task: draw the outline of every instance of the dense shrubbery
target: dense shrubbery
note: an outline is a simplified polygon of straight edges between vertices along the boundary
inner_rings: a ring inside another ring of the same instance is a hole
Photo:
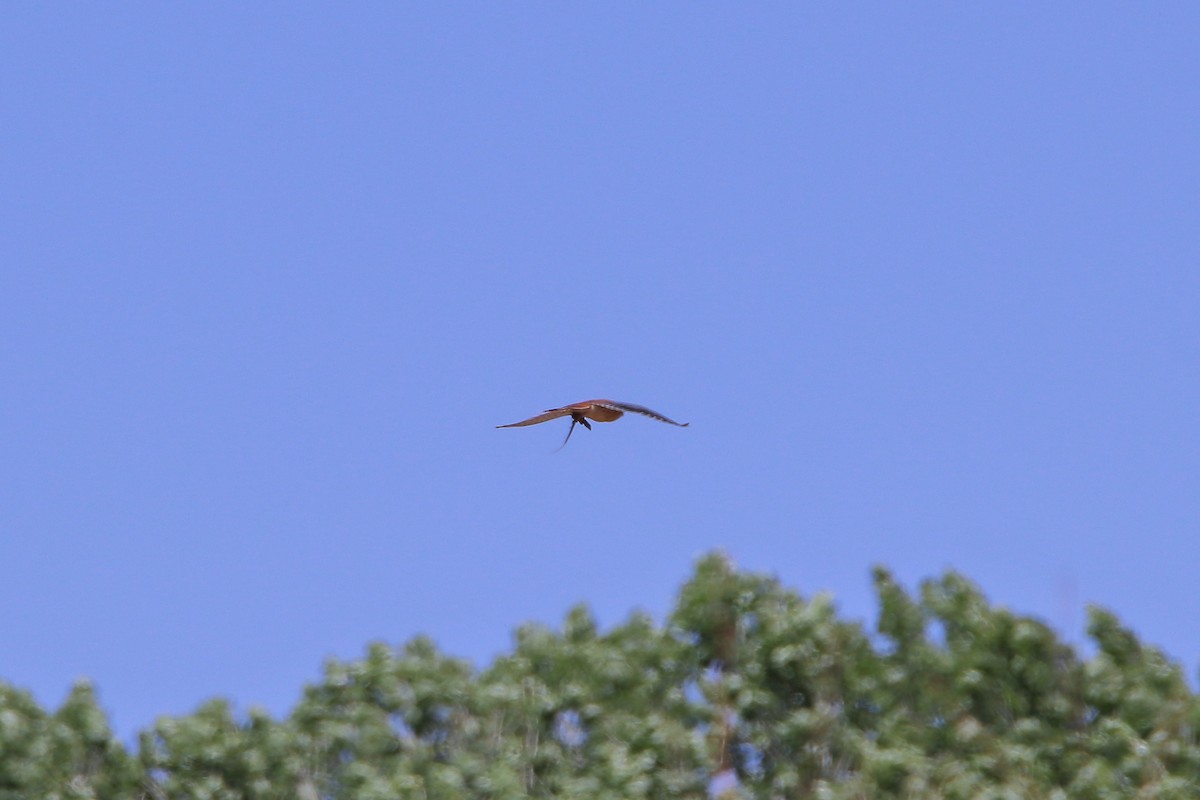
[[[78,685],[58,712],[49,715],[23,693],[0,683],[0,800],[15,798],[362,798],[707,798],[713,792],[759,798],[1192,798],[1200,796],[1200,704],[1179,669],[1101,610],[1091,610],[1089,630],[1098,654],[1084,662],[1041,622],[990,606],[975,587],[955,573],[925,583],[913,598],[881,568],[874,575],[880,602],[878,637],[838,617],[827,598],[804,599],[767,577],[736,572],[719,554],[702,559],[664,627],[641,615],[603,634],[584,607],[571,611],[559,632],[533,625],[519,629],[514,651],[482,671],[439,653],[431,641],[420,637],[398,650],[376,643],[360,661],[327,664],[323,680],[308,689],[290,716],[280,722],[258,712],[237,719],[224,701],[211,701],[188,717],[163,719],[140,737],[138,752],[131,755],[115,740],[87,685]]]

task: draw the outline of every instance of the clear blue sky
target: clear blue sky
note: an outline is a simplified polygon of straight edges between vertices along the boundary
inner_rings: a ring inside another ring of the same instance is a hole
[[[56,707],[75,678],[91,676],[121,735],[219,695],[284,714],[327,657],[355,658],[369,640],[399,642],[424,631],[447,651],[485,664],[526,619],[556,624],[574,602],[588,602],[607,625],[640,608],[662,617],[696,557],[715,547],[807,594],[829,589],[846,615],[874,620],[869,567],[888,564],[908,586],[953,567],[978,582],[993,601],[1047,619],[1079,642],[1085,602],[1102,603],[1196,674],[1200,594],[1200,7],[1195,4],[921,4],[264,4],[5,4],[0,18],[0,676]],[[640,403],[692,425],[682,430],[637,417],[583,431],[554,456],[568,423],[495,430],[546,408],[595,396]]]

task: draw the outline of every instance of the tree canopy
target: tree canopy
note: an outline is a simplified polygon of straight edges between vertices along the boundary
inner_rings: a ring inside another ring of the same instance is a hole
[[[841,618],[828,596],[803,597],[768,576],[737,571],[721,553],[702,558],[662,624],[640,613],[604,632],[585,606],[572,608],[558,629],[532,624],[517,629],[513,649],[483,669],[444,654],[425,636],[398,647],[375,642],[359,660],[331,662],[283,720],[256,710],[238,716],[224,699],[210,700],[188,716],[161,718],[129,749],[116,739],[89,683],[78,683],[60,709],[49,714],[24,692],[0,682],[0,799],[177,798],[188,800],[538,798],[895,798],[1192,798],[1200,796],[1200,704],[1178,667],[1101,608],[1089,609],[1088,633],[1096,652],[1085,660],[1039,620],[993,606],[971,582],[954,572],[925,582],[911,595],[882,567],[872,574],[880,607],[875,631]]]

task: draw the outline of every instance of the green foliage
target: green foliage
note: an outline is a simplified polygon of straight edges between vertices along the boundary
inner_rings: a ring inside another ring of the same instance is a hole
[[[0,683],[0,798],[178,798],[182,800],[552,798],[762,798],[1188,798],[1200,796],[1200,703],[1176,665],[1143,643],[1108,611],[1091,609],[1088,630],[1097,654],[1084,661],[1043,623],[990,605],[971,582],[953,572],[925,582],[911,595],[882,567],[872,574],[880,605],[876,631],[840,618],[830,597],[804,598],[767,576],[740,572],[721,554],[702,558],[664,626],[640,614],[604,632],[584,606],[572,609],[559,629],[530,624],[517,630],[513,650],[482,670],[443,654],[425,637],[396,648],[376,642],[359,661],[331,661],[286,720],[255,711],[240,717],[222,700],[209,701],[189,716],[162,719],[142,734],[134,757],[115,740],[88,684],[78,684],[58,711],[48,715],[26,694]]]
[[[57,713],[50,715],[40,708],[28,694],[0,682],[0,800],[23,800],[28,797],[48,800],[101,800],[130,797],[138,783],[139,774],[133,761],[113,736],[104,713],[99,709],[91,684],[78,681]]]
[[[292,732],[259,711],[252,711],[244,724],[236,721],[227,702],[223,700],[211,700],[189,717],[161,719],[140,737],[140,754],[149,797],[179,798],[183,800],[263,800],[316,797],[304,778],[303,763],[296,750]]]

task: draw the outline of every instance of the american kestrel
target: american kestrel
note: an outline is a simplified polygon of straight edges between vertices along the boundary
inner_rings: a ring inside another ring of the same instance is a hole
[[[577,422],[591,431],[591,425],[588,420],[599,422],[611,422],[617,420],[626,412],[638,413],[662,422],[681,427],[687,427],[689,423],[679,423],[643,406],[602,399],[598,399],[575,403],[562,407],[548,410],[540,415],[515,423],[497,426],[497,428],[521,427],[537,424],[569,415],[571,419],[571,425],[560,449],[567,443]]]

